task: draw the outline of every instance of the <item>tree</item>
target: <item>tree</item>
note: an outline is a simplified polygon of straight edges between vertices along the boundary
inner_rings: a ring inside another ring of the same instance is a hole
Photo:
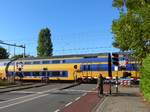
[[[113,46],[118,48],[123,51],[128,51],[132,52],[133,55],[132,56],[137,59],[140,63],[141,64],[140,69],[140,77],[141,75],[140,84],[140,88],[142,92],[146,99],[147,99],[150,101],[150,77],[150,12],[150,0],[113,0],[113,6],[119,9],[120,14],[119,18],[113,21],[112,26],[112,32],[114,36],[114,39]]]
[[[7,59],[9,56],[9,54],[6,49],[0,46],[0,59]]]
[[[113,6],[119,9],[120,15],[121,16],[117,19],[113,20],[112,25],[112,31],[114,39],[113,46],[118,48],[123,51],[128,51],[132,52],[135,58],[142,62],[142,61],[150,52],[150,13],[150,1],[148,0],[137,0],[135,3],[135,0],[113,0]]]
[[[52,42],[51,39],[51,34],[49,29],[47,28],[43,29],[41,29],[40,34],[39,32],[38,43],[37,50],[37,54],[39,57],[43,57],[52,56],[53,48]]]

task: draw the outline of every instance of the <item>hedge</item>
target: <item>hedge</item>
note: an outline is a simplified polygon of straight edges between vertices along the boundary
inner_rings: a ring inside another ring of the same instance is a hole
[[[150,55],[148,55],[147,58],[144,59],[142,66],[140,69],[141,78],[140,83],[140,89],[144,96],[149,102],[150,100]]]

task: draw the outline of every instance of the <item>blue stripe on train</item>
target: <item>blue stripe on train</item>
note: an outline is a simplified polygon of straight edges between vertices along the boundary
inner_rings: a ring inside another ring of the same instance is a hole
[[[65,63],[86,63],[91,62],[89,63],[96,62],[108,62],[108,58],[85,58],[81,59],[69,59],[65,60]]]
[[[81,65],[80,68],[81,71],[108,71],[108,64],[92,64],[88,65]]]
[[[83,65],[81,65],[80,68],[81,71],[108,71],[108,64],[86,64],[88,65],[85,64]],[[126,68],[125,70],[130,71],[137,71],[138,69],[137,64],[128,64],[127,63]],[[112,65],[112,71],[114,71],[114,65]]]
[[[31,72],[22,72],[20,73],[24,76],[31,76],[35,77],[38,76],[43,77],[47,76],[50,77],[68,77],[68,72],[66,71],[47,71],[47,73],[44,71],[35,71]],[[19,74],[19,72],[15,72],[15,75],[14,72],[8,72],[8,75],[11,76],[18,76]]]

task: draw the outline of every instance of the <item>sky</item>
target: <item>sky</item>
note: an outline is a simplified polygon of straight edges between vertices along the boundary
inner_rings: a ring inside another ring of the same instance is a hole
[[[118,10],[112,7],[112,0],[0,0],[0,38],[3,42],[21,45],[25,44],[26,48],[26,54],[36,56],[37,52],[36,50],[38,38],[39,31],[43,28],[50,28],[52,36],[51,38],[53,43],[53,55],[79,54],[96,53],[111,52],[118,51],[118,49],[113,48],[112,44],[113,40],[113,36],[111,32],[111,28],[112,20],[118,18]],[[5,48],[11,53],[9,54],[14,55],[14,47],[10,47],[5,45],[0,45]],[[20,54],[24,51],[20,48],[15,48],[15,54]]]

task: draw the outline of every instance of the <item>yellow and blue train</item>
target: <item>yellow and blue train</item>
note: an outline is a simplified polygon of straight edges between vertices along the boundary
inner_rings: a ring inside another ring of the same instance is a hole
[[[138,78],[139,76],[137,64],[133,61],[129,62],[125,65],[125,69],[120,69],[117,71],[115,71],[115,68],[111,61],[111,54],[109,53],[98,53],[96,54],[88,54],[74,55],[70,55],[54,56],[46,58],[23,58],[15,60],[7,60],[9,59],[4,60],[0,60],[0,77],[1,79],[5,79],[9,77],[16,77],[16,78],[21,76],[23,80],[42,80],[42,78],[46,77],[50,80],[77,80],[87,80],[85,79],[92,80],[97,79],[99,73],[100,74],[101,73],[105,78],[118,76],[118,77],[122,77],[125,72],[130,73],[132,78]]]

